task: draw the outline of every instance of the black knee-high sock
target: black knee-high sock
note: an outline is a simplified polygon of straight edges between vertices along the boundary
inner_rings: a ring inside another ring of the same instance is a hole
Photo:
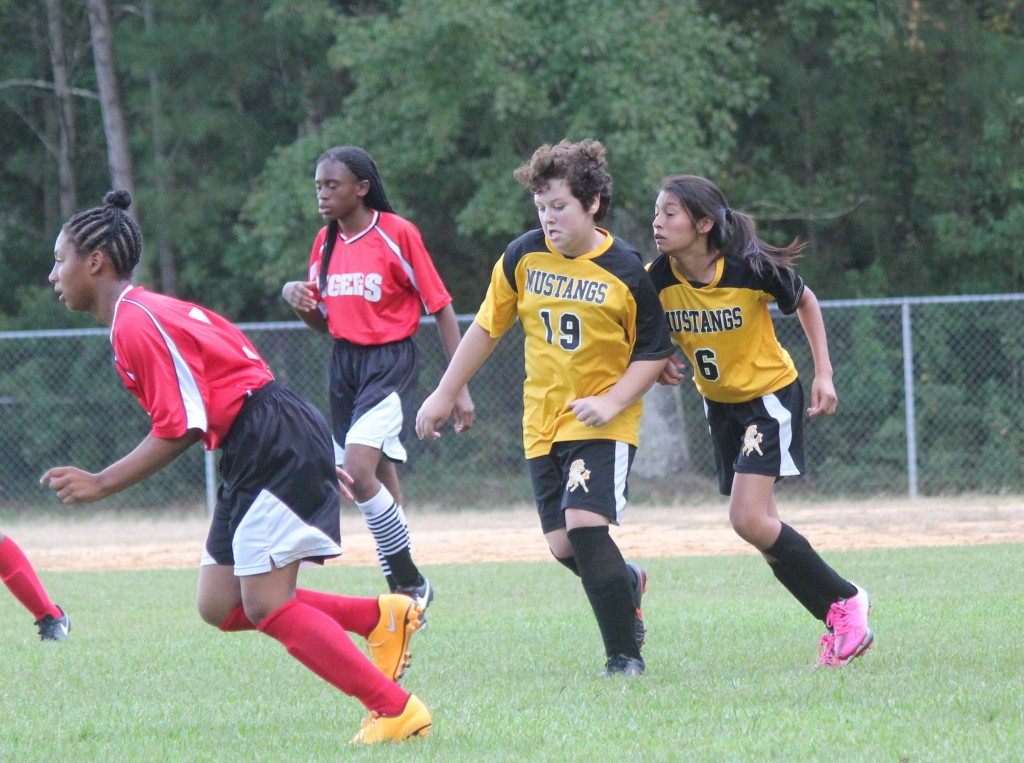
[[[575,576],[580,577],[580,572],[574,556],[566,557],[558,557],[553,554],[554,558],[561,564],[571,571]]]
[[[787,524],[782,523],[779,537],[764,553],[776,559],[770,566],[774,575],[815,618],[824,622],[833,602],[856,595],[856,588],[832,569],[818,554],[804,537]]]
[[[635,620],[636,616],[630,574],[619,549],[612,539],[607,526],[575,528],[567,533],[572,547],[584,589],[592,608],[604,642],[606,654],[609,658],[621,654],[636,658],[641,658],[635,636]]]

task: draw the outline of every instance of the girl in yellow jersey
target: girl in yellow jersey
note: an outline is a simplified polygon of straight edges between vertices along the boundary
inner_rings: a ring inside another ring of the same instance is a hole
[[[603,675],[637,675],[646,669],[640,654],[644,633],[639,603],[646,584],[646,573],[637,565],[626,563],[609,533],[609,525],[620,521],[626,502],[626,481],[638,443],[642,396],[653,384],[673,351],[655,292],[637,250],[595,224],[604,217],[611,199],[611,176],[607,173],[604,147],[594,140],[543,146],[514,175],[533,195],[542,228],[527,232],[510,243],[494,267],[484,303],[463,338],[435,392],[423,403],[416,420],[417,435],[437,439],[439,426],[450,416],[456,396],[518,318],[525,331],[524,447],[544,534],[554,557],[580,577],[602,634],[607,658]]]
[[[730,522],[739,536],[762,552],[776,577],[811,614],[825,623],[827,630],[820,643],[819,665],[844,665],[873,646],[873,633],[867,624],[870,602],[866,591],[838,575],[792,527],[780,521],[774,495],[775,480],[804,473],[802,420],[804,400],[796,369],[787,351],[778,343],[767,304],[774,300],[783,314],[796,313],[810,345],[814,367],[808,416],[833,414],[837,403],[823,320],[817,299],[792,268],[804,245],[795,241],[786,248],[772,247],[757,236],[754,218],[730,209],[721,191],[706,178],[678,174],[663,181],[655,204],[654,239],[661,256],[649,266],[674,342],[683,350],[693,369],[693,380],[703,397],[715,454],[721,493],[730,496]],[[674,358],[666,367],[658,381],[677,386],[683,379],[684,364]]]

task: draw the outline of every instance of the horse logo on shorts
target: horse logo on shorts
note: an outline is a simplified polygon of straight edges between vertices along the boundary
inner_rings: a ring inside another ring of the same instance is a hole
[[[570,492],[574,492],[577,487],[582,487],[585,492],[590,492],[585,482],[590,478],[591,472],[586,467],[583,459],[577,459],[570,465],[567,487]]]
[[[763,439],[763,435],[757,431],[757,426],[753,423],[745,431],[743,439],[743,455],[748,456],[754,451],[759,455],[763,455],[760,445]]]

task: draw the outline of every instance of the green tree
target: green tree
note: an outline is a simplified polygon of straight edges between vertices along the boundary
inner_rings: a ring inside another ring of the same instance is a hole
[[[178,292],[236,317],[259,318],[264,316],[247,310],[255,287],[241,256],[228,256],[241,245],[233,231],[252,184],[276,146],[289,144],[336,110],[347,87],[343,76],[331,72],[326,61],[327,38],[303,5],[269,0],[199,3],[194,0],[169,0],[151,5],[147,20],[142,6],[111,3],[112,44],[136,178],[138,211],[147,242],[139,282],[158,287],[176,280]],[[59,112],[52,79],[45,13],[33,5],[0,3],[0,30],[6,43],[0,53],[0,147],[3,151],[0,179],[0,274],[11,287],[0,294],[0,326],[45,326],[63,311],[23,312],[23,307],[50,303],[20,290],[51,294],[44,282],[53,241],[61,221],[57,158]],[[111,185],[84,4],[64,2],[61,7],[68,66],[67,79],[76,103],[75,191],[80,207],[96,205]],[[168,242],[179,271],[158,276],[157,261],[160,241]],[[162,151],[153,147],[162,139]]]
[[[557,14],[536,0],[479,3],[472,0],[419,0],[394,4],[393,13],[339,14],[332,26],[339,33],[330,53],[331,64],[355,84],[337,115],[326,120],[316,135],[302,139],[273,156],[245,210],[241,236],[256,252],[267,288],[303,271],[317,224],[312,183],[313,162],[322,150],[336,144],[360,144],[376,157],[392,200],[422,229],[461,310],[475,310],[493,261],[509,237],[536,223],[529,197],[516,185],[511,172],[541,144],[593,136],[607,145],[616,185],[612,226],[645,246],[657,181],[672,171],[713,172],[729,163],[739,116],[749,111],[764,95],[764,80],[755,73],[756,49],[736,27],[702,15],[694,2],[592,0],[560,3]]]
[[[789,0],[783,3],[755,1],[738,3],[706,2],[760,39],[760,72],[769,78],[772,96],[742,123],[734,164],[721,180],[731,199],[761,218],[766,236],[785,240],[799,235],[815,245],[800,269],[825,297],[1016,291],[1022,289],[1021,235],[1021,115],[1024,78],[1020,4],[948,1],[928,4],[876,3],[863,0]]]

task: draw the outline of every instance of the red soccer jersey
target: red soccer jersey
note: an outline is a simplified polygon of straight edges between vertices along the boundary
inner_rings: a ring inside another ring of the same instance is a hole
[[[415,333],[423,310],[432,315],[452,302],[415,225],[398,215],[375,211],[370,226],[349,238],[339,234],[328,266],[326,294],[315,294],[322,311],[326,310],[328,328],[332,336],[360,345],[377,345],[404,339]],[[318,282],[322,254],[327,232],[326,226],[319,232],[312,249],[309,266],[309,280]]]
[[[206,449],[215,450],[228,433],[249,392],[257,390],[273,379],[268,366],[241,331],[223,317],[197,305],[135,287],[128,287],[117,300],[110,336],[116,367],[127,389],[134,394],[151,418],[151,436],[168,439],[181,437],[190,429],[200,430]]]

